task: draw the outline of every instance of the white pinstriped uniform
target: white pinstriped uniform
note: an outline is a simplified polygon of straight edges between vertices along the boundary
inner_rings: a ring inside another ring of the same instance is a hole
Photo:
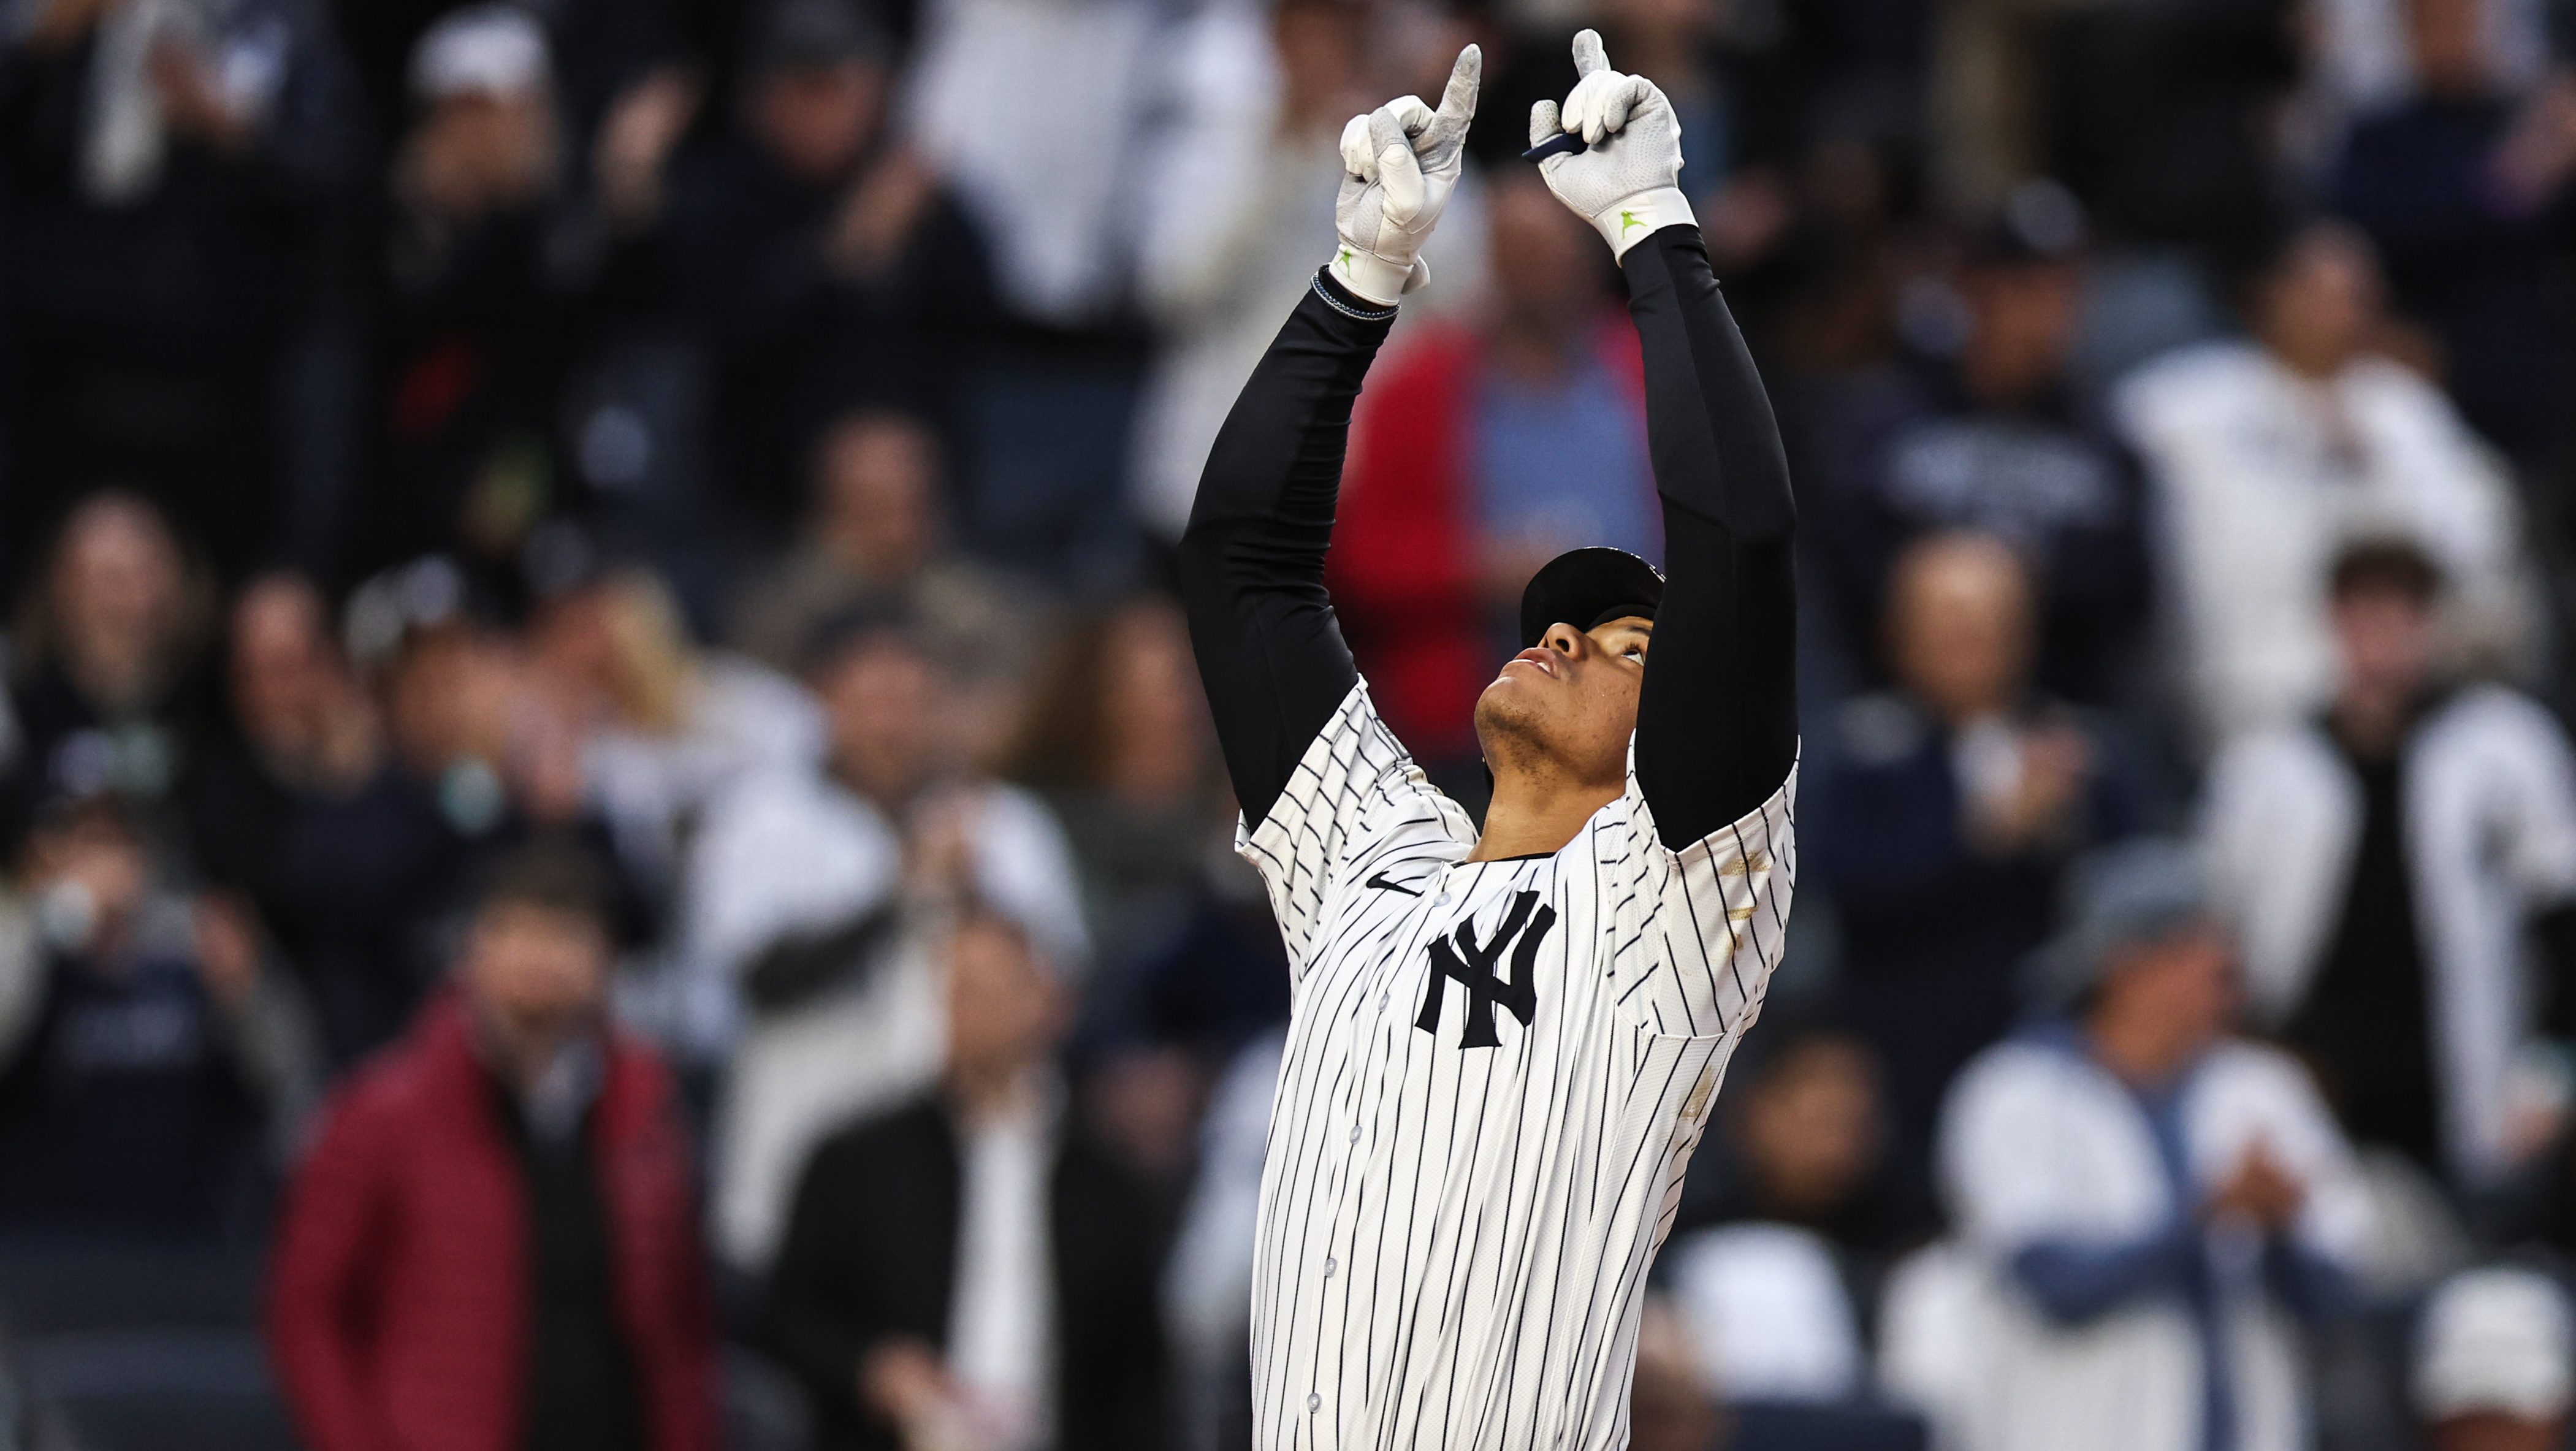
[[[1255,1444],[1264,1451],[1507,1451],[1507,1447],[1606,1451],[1625,1446],[1641,1290],[1734,1043],[1755,1019],[1780,951],[1794,876],[1795,772],[1759,810],[1676,854],[1662,846],[1630,768],[1627,789],[1552,857],[1465,864],[1476,834],[1463,812],[1429,784],[1379,718],[1362,682],[1310,746],[1268,818],[1238,835],[1238,849],[1262,871],[1288,947],[1294,1006],[1264,1166],[1252,1313]],[[1480,1013],[1465,976],[1493,983]]]

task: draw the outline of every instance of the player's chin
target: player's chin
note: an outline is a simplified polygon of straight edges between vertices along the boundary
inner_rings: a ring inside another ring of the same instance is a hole
[[[1476,703],[1475,714],[1480,723],[1489,717],[1527,718],[1543,713],[1549,688],[1560,683],[1526,662],[1512,661],[1482,690]]]
[[[1525,722],[1540,714],[1532,685],[1544,684],[1544,676],[1534,681],[1519,678],[1535,672],[1507,670],[1488,684],[1479,695],[1473,711],[1473,720],[1480,733],[1498,726]]]

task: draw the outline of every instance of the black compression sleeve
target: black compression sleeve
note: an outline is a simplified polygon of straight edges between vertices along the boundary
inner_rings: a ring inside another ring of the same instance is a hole
[[[1638,780],[1666,846],[1678,849],[1753,811],[1779,787],[1796,759],[1795,604],[1791,553],[1796,511],[1776,422],[1756,368],[1719,291],[1697,227],[1685,224],[1665,228],[1633,246],[1622,260],[1643,352],[1651,456],[1663,507],[1668,578],[1643,681],[1636,744]]]
[[[1266,817],[1304,753],[1359,678],[1326,596],[1324,573],[1351,411],[1365,373],[1389,330],[1395,311],[1360,299],[1320,272],[1245,386],[1212,447],[1179,553],[1180,580],[1195,651],[1238,802],[1250,823]]]

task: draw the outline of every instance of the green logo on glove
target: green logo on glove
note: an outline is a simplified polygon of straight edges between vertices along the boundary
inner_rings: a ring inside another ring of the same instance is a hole
[[[1350,271],[1354,257],[1354,253],[1346,247],[1339,251],[1336,260],[1337,267],[1347,275]]]
[[[1621,232],[1623,236],[1628,229],[1644,225],[1643,220],[1632,210],[1623,209],[1620,214]]]

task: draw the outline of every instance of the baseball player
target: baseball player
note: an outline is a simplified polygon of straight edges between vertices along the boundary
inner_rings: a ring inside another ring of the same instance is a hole
[[[1418,252],[1457,181],[1481,66],[1473,46],[1461,55],[1437,111],[1408,96],[1348,123],[1335,251],[1251,378],[1213,447],[1182,549],[1190,625],[1243,816],[1237,847],[1263,872],[1292,963],[1294,1006],[1263,1168],[1253,1315],[1254,1416],[1262,1448],[1613,1448],[1625,1446],[1642,1288],[1730,1051],[1755,1018],[1781,945],[1794,871],[1793,506],[1775,422],[1680,191],[1676,114],[1654,84],[1610,69],[1597,34],[1575,40],[1579,82],[1564,104],[1535,107],[1530,135],[1553,193],[1597,227],[1623,266],[1643,350],[1652,459],[1661,496],[1670,577],[1615,549],[1576,549],[1540,569],[1521,602],[1522,644],[1479,698],[1474,723],[1495,784],[1482,835],[1420,772],[1381,721],[1343,643],[1322,581],[1350,408],[1403,295],[1426,280]]]

